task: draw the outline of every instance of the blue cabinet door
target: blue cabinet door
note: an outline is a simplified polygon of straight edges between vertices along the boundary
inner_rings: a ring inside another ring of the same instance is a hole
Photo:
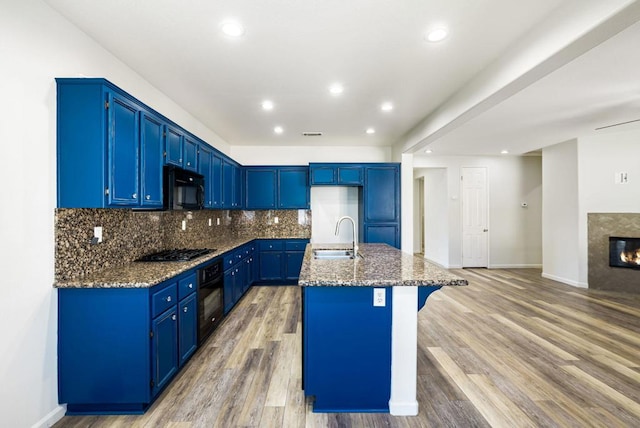
[[[196,172],[198,169],[198,143],[193,139],[188,136],[185,136],[183,142],[183,157],[182,168],[189,170]]]
[[[180,358],[179,363],[181,367],[195,351],[197,348],[197,306],[196,293],[193,293],[179,302],[181,303],[178,305],[179,317],[178,323],[179,329],[179,352]]]
[[[282,264],[283,251],[261,251],[259,259],[259,279],[262,281],[275,281],[283,279]]]
[[[233,167],[233,174],[232,207],[236,209],[242,209],[244,205],[243,200],[243,193],[244,183],[243,176],[244,176],[242,167],[235,165]]]
[[[236,264],[234,271],[235,276],[234,281],[233,289],[234,301],[234,305],[240,300],[244,293],[244,285],[246,278],[246,273],[244,261]]]
[[[210,183],[212,199],[212,208],[223,208],[223,166],[222,157],[214,153],[212,157],[212,173]]]
[[[162,207],[163,203],[162,196],[162,177],[163,173],[162,168],[163,146],[163,125],[160,119],[147,113],[142,113],[141,118],[141,136],[140,141],[141,163],[141,168],[140,185],[142,198],[140,202],[142,206],[149,207]]]
[[[336,174],[336,168],[330,165],[316,166],[310,164],[310,185],[331,185],[337,183]]]
[[[233,188],[234,166],[232,163],[225,159],[222,159],[222,168],[223,172],[222,181],[222,208],[228,209],[233,207]]]
[[[213,151],[206,145],[202,144],[199,146],[198,161],[198,173],[204,176],[204,208],[213,208],[213,187],[212,183],[213,175],[212,165],[213,157]]]
[[[152,321],[153,340],[152,341],[152,383],[153,381],[152,395],[156,395],[167,383],[177,371],[179,365],[178,358],[178,319],[175,305]]]
[[[304,251],[286,251],[285,254],[285,280],[297,280],[299,277],[304,255]]]
[[[224,311],[225,315],[230,312],[234,305],[235,272],[235,268],[231,268],[226,270],[224,274],[224,291],[223,295],[224,305]]]
[[[399,168],[396,166],[382,166],[378,167],[365,167],[364,209],[365,215],[365,222],[399,222]]]
[[[276,168],[270,168],[250,167],[245,169],[246,179],[246,201],[245,205],[246,209],[272,209],[276,208]]]
[[[183,134],[179,131],[170,126],[166,125],[165,128],[165,164],[171,164],[182,168],[183,157],[182,159],[183,149]]]
[[[400,248],[399,232],[399,228],[397,224],[364,224],[364,237],[363,241],[367,243],[384,243],[397,248]]]
[[[338,180],[338,184],[345,185],[354,185],[359,186],[363,184],[363,166],[338,166],[337,171]]]
[[[139,161],[139,117],[138,113],[139,107],[129,101],[114,94],[109,94],[109,112],[110,116],[109,125],[109,193],[108,201],[110,206],[129,206],[138,204],[139,187],[139,173],[138,169]]]
[[[287,209],[309,209],[309,177],[308,179],[309,169],[306,167],[297,167],[295,168],[280,168],[278,171],[278,208]]]

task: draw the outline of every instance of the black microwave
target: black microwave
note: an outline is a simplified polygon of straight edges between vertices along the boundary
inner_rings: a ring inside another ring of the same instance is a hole
[[[163,175],[163,197],[165,210],[199,210],[203,208],[204,204],[204,178],[202,175],[173,166],[164,166]]]

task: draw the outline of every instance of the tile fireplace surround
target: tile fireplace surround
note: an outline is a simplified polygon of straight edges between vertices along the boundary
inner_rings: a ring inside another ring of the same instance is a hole
[[[628,237],[640,238],[640,213],[588,213],[588,281],[590,289],[606,290],[640,294],[640,270],[621,268],[614,268],[609,266],[609,236]]]

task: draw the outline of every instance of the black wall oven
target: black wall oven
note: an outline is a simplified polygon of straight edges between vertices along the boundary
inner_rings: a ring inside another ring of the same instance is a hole
[[[223,281],[224,277],[222,260],[218,260],[198,270],[198,343],[202,344],[205,339],[211,334],[223,319],[224,311]]]

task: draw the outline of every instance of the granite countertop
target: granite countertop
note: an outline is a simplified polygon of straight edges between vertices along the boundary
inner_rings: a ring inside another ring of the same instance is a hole
[[[404,253],[397,249],[385,244],[368,244],[360,243],[358,252],[359,256],[354,259],[330,260],[318,260],[313,258],[313,249],[350,249],[350,246],[330,244],[307,244],[298,284],[302,286],[459,286],[468,285],[468,281],[453,274],[419,257]]]
[[[59,288],[144,288],[151,287],[209,261],[227,252],[243,245],[253,240],[244,238],[228,239],[216,244],[216,251],[189,261],[181,262],[131,262],[124,265],[106,268],[94,274],[84,277],[58,281],[54,283],[54,287]]]

